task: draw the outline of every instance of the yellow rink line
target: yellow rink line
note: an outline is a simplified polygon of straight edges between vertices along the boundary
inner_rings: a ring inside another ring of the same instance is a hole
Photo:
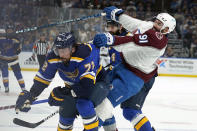
[[[159,74],[159,76],[164,76],[177,77],[197,77],[197,75],[193,75],[181,74]]]
[[[32,68],[21,68],[22,71],[38,71],[38,69]],[[7,68],[10,70],[11,70],[11,68]]]

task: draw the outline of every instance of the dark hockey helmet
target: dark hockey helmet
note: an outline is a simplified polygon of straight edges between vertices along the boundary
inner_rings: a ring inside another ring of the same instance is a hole
[[[76,43],[76,42],[75,38],[73,34],[69,32],[68,33],[66,32],[62,33],[60,33],[56,38],[54,42],[54,46],[58,49],[69,48],[73,47]]]

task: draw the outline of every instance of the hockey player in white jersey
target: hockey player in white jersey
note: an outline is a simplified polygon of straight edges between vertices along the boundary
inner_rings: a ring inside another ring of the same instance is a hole
[[[123,37],[113,36],[109,33],[101,34],[97,34],[94,38],[94,43],[97,47],[106,46],[113,46],[116,50],[120,52],[121,58],[123,62],[115,67],[110,74],[111,82],[113,86],[107,98],[103,102],[102,104],[97,107],[98,116],[103,120],[107,119],[112,116],[111,110],[119,104],[126,100],[140,91],[143,86],[145,82],[149,81],[155,74],[157,70],[157,66],[156,62],[159,57],[162,56],[166,48],[168,39],[165,35],[173,31],[176,25],[176,20],[172,16],[167,13],[162,13],[158,14],[154,22],[148,21],[142,21],[131,17],[125,14],[123,14],[123,10],[112,6],[104,9],[107,19],[111,19],[120,23],[126,29],[134,34],[133,36],[127,36]],[[151,131],[153,128],[147,128],[144,126],[148,121],[143,115],[139,115],[134,118],[131,111],[123,108],[123,113],[125,118],[130,121],[134,124],[135,130],[144,131]],[[105,109],[105,113],[98,113]]]

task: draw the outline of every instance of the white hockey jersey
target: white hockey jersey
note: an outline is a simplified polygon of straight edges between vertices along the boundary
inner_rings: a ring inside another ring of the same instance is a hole
[[[151,22],[142,21],[128,16],[123,14],[119,17],[120,21],[119,19],[120,24],[122,24],[124,28],[126,28],[128,31],[133,32],[133,36],[127,36],[121,37],[115,36],[114,48],[122,54],[122,58],[128,68],[138,76],[142,78],[145,82],[152,78],[154,74],[155,74],[157,69],[157,65],[156,62],[158,58],[164,54],[167,44],[167,37],[161,33],[154,30],[153,27],[153,23]]]

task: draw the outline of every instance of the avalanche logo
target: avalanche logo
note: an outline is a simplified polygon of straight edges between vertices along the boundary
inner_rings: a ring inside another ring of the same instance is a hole
[[[159,32],[156,32],[155,34],[158,39],[161,40],[163,38],[163,34]]]
[[[165,59],[161,59],[163,60],[158,59],[156,63],[160,66],[158,67],[164,67],[165,68],[166,67],[165,64],[167,60]]]

